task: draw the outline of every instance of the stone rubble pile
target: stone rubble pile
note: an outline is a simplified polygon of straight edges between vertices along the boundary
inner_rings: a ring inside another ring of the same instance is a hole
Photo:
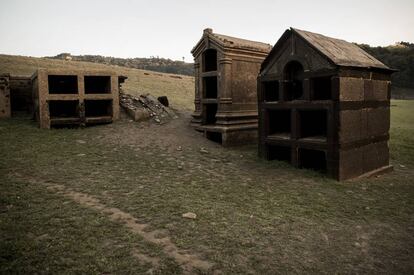
[[[141,121],[150,119],[159,124],[163,124],[173,119],[178,118],[174,111],[170,108],[163,105],[159,102],[157,98],[149,94],[139,95],[141,96],[135,96],[128,94],[120,93],[120,104],[131,118],[135,121]]]

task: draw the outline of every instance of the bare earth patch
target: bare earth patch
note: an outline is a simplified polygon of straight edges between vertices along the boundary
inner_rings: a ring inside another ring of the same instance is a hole
[[[144,223],[140,223],[137,219],[128,213],[124,212],[117,208],[107,207],[95,198],[89,195],[71,190],[63,185],[44,183],[50,191],[51,190],[72,199],[82,205],[93,209],[100,212],[100,213],[108,215],[109,219],[121,223],[125,226],[132,232],[139,235],[149,242],[162,246],[165,254],[177,261],[186,273],[190,273],[195,269],[203,270],[206,271],[212,268],[213,264],[201,259],[197,256],[182,250],[178,249],[176,245],[171,241],[169,237],[158,237],[162,232],[157,230],[153,231],[145,231],[148,225]],[[158,266],[159,259],[153,258],[134,251],[133,255],[137,256],[139,258],[151,263],[155,266]]]

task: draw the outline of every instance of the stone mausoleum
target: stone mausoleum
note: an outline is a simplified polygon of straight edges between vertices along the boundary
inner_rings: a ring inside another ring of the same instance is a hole
[[[195,64],[195,111],[193,115],[192,124],[196,130],[202,131],[207,138],[220,143],[226,146],[247,143],[257,142],[257,94],[256,80],[261,64],[271,49],[271,45],[228,36],[215,33],[210,29],[205,29],[201,39],[192,50]]]
[[[338,180],[344,180],[364,175],[370,175],[390,170],[388,145],[390,121],[390,84],[391,75],[394,71],[367,53],[355,44],[311,32],[291,28],[285,31],[261,66],[258,82],[259,124],[259,155],[269,160],[284,160],[299,168],[308,168],[321,171]]]

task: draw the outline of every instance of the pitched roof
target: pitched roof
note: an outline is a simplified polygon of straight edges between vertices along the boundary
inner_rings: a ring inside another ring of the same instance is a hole
[[[244,49],[252,50],[257,51],[264,52],[268,53],[272,48],[272,45],[260,42],[243,39],[215,33],[214,34],[212,29],[205,29],[203,36],[201,39],[192,50],[193,53],[195,50],[204,39],[206,36],[211,39],[217,42],[220,46],[224,47]]]
[[[323,54],[330,59],[336,64],[340,66],[346,66],[369,67],[388,69],[388,67],[374,57],[369,54],[355,44],[339,39],[329,37],[319,34],[297,29],[291,27],[291,29],[319,50]]]
[[[285,39],[287,39],[289,33],[295,33],[306,41],[321,54],[328,58],[333,63],[339,66],[352,67],[375,68],[389,70],[393,70],[366,52],[355,44],[339,39],[329,37],[319,34],[293,28],[289,28],[291,29],[286,31],[273,48],[272,52],[277,50],[277,45],[283,43]],[[262,65],[262,70],[268,62],[268,58],[273,54],[271,52]]]

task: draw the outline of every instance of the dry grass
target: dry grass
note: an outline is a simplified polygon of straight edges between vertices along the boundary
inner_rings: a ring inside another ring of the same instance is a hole
[[[392,114],[391,150],[395,172],[376,178],[339,183],[313,172],[295,169],[282,162],[268,162],[257,158],[256,146],[227,149],[206,140],[188,126],[189,116],[184,116],[165,125],[130,123],[126,119],[110,125],[80,129],[41,130],[31,120],[17,119],[0,121],[0,246],[0,273],[142,273],[147,271],[164,274],[181,273],[185,271],[171,255],[168,246],[158,245],[144,236],[167,236],[181,253],[185,252],[211,264],[211,270],[194,270],[194,273],[212,273],[217,270],[227,274],[324,273],[412,274],[414,270],[414,188],[412,181],[414,174],[414,152],[413,101],[393,101]],[[144,227],[146,234],[134,231],[130,223],[134,218]],[[85,194],[86,203],[79,203],[69,194]],[[180,217],[185,212],[195,212],[198,219],[190,220]],[[112,219],[118,210],[125,213],[117,222]],[[47,188],[55,185],[62,186],[62,192]],[[207,154],[200,152],[201,146],[207,149]],[[125,221],[129,214],[133,219]]]
[[[192,273],[259,274],[314,273],[321,274],[414,274],[414,133],[414,101],[393,101],[391,111],[391,163],[395,168],[394,172],[376,178],[355,180],[350,182],[337,182],[311,171],[295,169],[283,162],[258,160],[256,146],[251,146],[227,149],[208,141],[190,127],[188,112],[183,112],[179,118],[161,126],[149,123],[132,123],[125,119],[109,125],[79,129],[39,130],[34,122],[20,117],[0,122],[0,273],[45,274],[75,273],[84,274],[181,274],[193,267]],[[168,95],[174,104],[185,93],[178,87],[192,78],[174,79],[166,75],[144,75],[145,71],[117,68],[129,72],[132,84],[149,89],[176,84]],[[1,56],[6,69],[15,73],[24,73],[44,62],[62,66],[75,63],[28,58]],[[197,220],[184,219],[181,214],[195,211]],[[184,263],[184,259],[199,259],[206,264]],[[187,103],[183,102],[182,109],[189,109],[193,97],[191,92]],[[164,83],[151,83],[150,76],[155,82],[164,79]],[[208,153],[201,152],[199,147],[204,147]],[[94,68],[96,64],[83,64]],[[82,199],[74,199],[74,194]]]
[[[128,93],[136,95],[147,93],[157,96],[165,95],[169,97],[173,108],[190,110],[193,108],[194,96],[194,77],[186,76],[182,75],[180,79],[175,75],[142,70],[123,67],[100,64],[87,62],[69,61],[19,56],[0,55],[0,73],[8,73],[20,75],[32,75],[37,68],[47,68],[58,69],[62,68],[75,69],[106,70],[115,70],[118,74],[128,76],[128,79],[123,86],[124,90]]]

